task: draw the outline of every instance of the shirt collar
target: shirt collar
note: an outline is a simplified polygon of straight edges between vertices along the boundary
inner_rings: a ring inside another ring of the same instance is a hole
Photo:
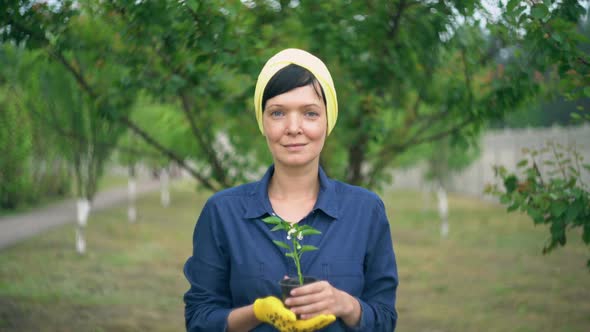
[[[268,187],[271,178],[274,172],[274,165],[271,165],[266,172],[260,181],[256,182],[249,194],[253,199],[255,204],[249,204],[246,210],[244,217],[248,219],[257,218],[266,215],[272,215],[273,213],[272,207],[268,195]],[[338,210],[334,181],[329,178],[325,173],[322,167],[320,165],[319,172],[320,190],[318,194],[318,198],[313,210],[320,210],[334,219],[338,219]]]

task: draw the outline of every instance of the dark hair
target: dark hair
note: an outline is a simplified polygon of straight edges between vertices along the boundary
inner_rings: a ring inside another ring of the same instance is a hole
[[[290,64],[277,72],[268,82],[263,93],[262,104],[262,109],[263,111],[268,100],[276,96],[303,86],[312,85],[318,96],[321,96],[325,106],[326,102],[325,95],[323,89],[313,74],[305,68],[295,64]],[[319,87],[319,92],[317,88],[317,87]]]

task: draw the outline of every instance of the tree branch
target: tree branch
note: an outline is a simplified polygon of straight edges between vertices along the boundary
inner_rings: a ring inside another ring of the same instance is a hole
[[[420,138],[417,138],[411,141],[406,142],[403,144],[397,145],[393,145],[393,150],[400,152],[404,151],[411,146],[422,144],[434,141],[443,138],[459,131],[464,127],[469,124],[475,121],[477,119],[474,115],[470,115],[462,121],[455,125],[447,129],[431,135]]]
[[[143,139],[150,145],[151,145],[164,155],[170,159],[175,161],[181,167],[188,171],[193,177],[197,179],[208,189],[215,191],[222,189],[212,183],[200,173],[188,165],[185,160],[172,151],[163,146],[129,119],[126,117],[119,117],[118,119],[130,129],[139,136]]]
[[[116,118],[116,120],[122,123],[143,139],[147,143],[152,146],[161,153],[177,163],[181,167],[188,171],[191,175],[197,179],[207,188],[214,191],[221,189],[214,185],[205,177],[186,163],[184,159],[171,150],[165,147],[158,142],[150,135],[134,123],[126,116],[121,116]],[[61,53],[53,51],[53,54],[74,76],[81,87],[94,99],[98,99],[98,96],[82,75],[69,63]]]
[[[89,96],[93,99],[98,99],[98,95],[89,84],[79,71],[75,69],[73,65],[64,57],[62,53],[52,49],[49,49],[48,51],[50,55],[62,64],[74,77],[77,82]]]
[[[590,66],[590,62],[589,62],[582,57],[581,56],[577,58],[578,61],[583,64],[587,66]]]
[[[395,39],[397,35],[399,30],[400,22],[402,15],[407,5],[406,0],[400,0],[399,4],[398,5],[396,13],[394,14],[390,20],[390,24],[389,37],[392,41]]]
[[[409,147],[431,142],[441,139],[459,131],[464,127],[478,119],[474,116],[470,115],[462,121],[449,128],[430,135],[419,138],[416,136],[412,139],[400,144],[391,144],[390,149],[381,154],[381,158],[371,170],[371,176],[368,182],[368,187],[375,186],[376,176],[382,172],[385,167],[391,163],[394,156],[398,155],[408,149]]]
[[[227,182],[226,171],[222,166],[220,161],[215,152],[211,147],[212,142],[207,142],[201,133],[196,123],[194,118],[191,113],[191,111],[193,108],[186,94],[182,92],[179,92],[179,96],[182,102],[182,108],[186,118],[188,121],[191,128],[192,134],[196,137],[207,156],[209,162],[213,168],[214,177],[221,185],[225,187],[229,187],[231,185]]]
[[[188,171],[192,176],[198,180],[208,189],[215,191],[221,189],[212,183],[204,176],[196,170],[188,165],[181,157],[171,150],[165,147],[155,140],[155,139],[125,116],[122,116],[115,119],[130,129],[139,136],[147,143],[153,147],[163,155],[176,162],[181,167]],[[73,75],[78,84],[92,99],[97,100],[100,96],[92,87],[83,76],[64,56],[61,52],[50,47],[48,50],[49,55],[58,61]],[[41,42],[45,45],[50,45],[45,36],[38,35],[34,35],[32,31],[12,19],[8,18],[8,22],[13,26]]]
[[[181,99],[183,113],[188,121],[194,137],[196,138],[207,157],[209,164],[212,165],[214,178],[225,188],[230,187],[230,183],[229,183],[226,175],[227,173],[217,155],[211,147],[213,142],[207,140],[201,132],[192,114],[193,106],[189,99],[188,95],[182,91],[178,91],[177,95]],[[167,56],[163,54],[161,49],[155,48],[153,49],[166,65],[176,75],[195,85],[199,85],[199,82],[193,82],[191,78],[187,78],[179,69],[175,67]]]

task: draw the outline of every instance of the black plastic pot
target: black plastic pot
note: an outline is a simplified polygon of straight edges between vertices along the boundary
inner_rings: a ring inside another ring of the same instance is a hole
[[[290,291],[296,288],[301,286],[299,283],[299,279],[296,275],[295,277],[290,277],[279,281],[279,284],[281,288],[282,298],[283,302],[290,295]],[[308,276],[304,276],[303,279],[303,285],[309,284],[318,281],[318,279],[314,277]]]

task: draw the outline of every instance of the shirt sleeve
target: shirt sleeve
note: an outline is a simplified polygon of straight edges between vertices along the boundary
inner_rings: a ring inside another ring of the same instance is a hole
[[[205,205],[197,222],[193,236],[193,253],[184,266],[184,274],[190,285],[190,289],[184,294],[186,330],[191,332],[210,331],[225,331],[227,327],[227,318],[231,310],[231,296],[228,285],[229,263],[227,248],[215,208],[209,200]]]
[[[398,284],[398,277],[396,261],[391,238],[390,227],[385,211],[383,202],[379,199],[376,207],[371,216],[375,223],[370,231],[367,254],[365,258],[365,284],[362,295],[357,299],[361,307],[361,318],[357,326],[349,330],[354,331],[394,331],[397,323],[397,313],[395,308],[396,296],[396,292]]]

